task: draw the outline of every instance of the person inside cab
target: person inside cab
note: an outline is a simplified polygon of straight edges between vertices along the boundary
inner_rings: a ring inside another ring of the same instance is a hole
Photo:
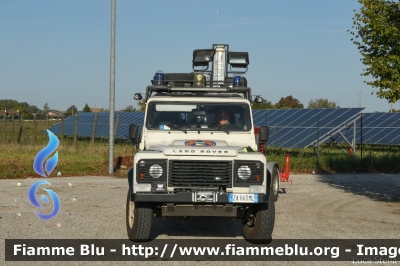
[[[216,126],[221,127],[225,126],[230,124],[230,118],[231,114],[225,109],[221,109],[217,111],[215,115],[215,119],[217,122]]]

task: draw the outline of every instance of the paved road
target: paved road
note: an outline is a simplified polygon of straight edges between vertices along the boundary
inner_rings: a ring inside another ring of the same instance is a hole
[[[293,184],[282,182],[280,195],[276,207],[276,220],[273,239],[353,239],[372,238],[383,239],[400,239],[400,175],[374,174],[353,174],[351,175],[292,175]],[[52,185],[46,186],[58,194],[61,204],[60,213],[51,221],[41,221],[34,213],[35,209],[28,200],[27,192],[31,185],[40,179],[31,178],[18,180],[0,180],[1,236],[2,240],[0,254],[4,261],[4,239],[40,238],[45,239],[126,239],[125,218],[125,203],[128,183],[125,179],[106,177],[71,177],[49,179]],[[173,219],[155,218],[151,237],[160,239],[201,238],[242,238],[240,221],[223,218],[196,218],[187,223],[179,223]],[[43,213],[51,213],[52,205],[39,211]],[[75,262],[75,264],[96,265],[100,263]],[[8,263],[6,265],[29,265],[26,263]],[[41,265],[46,263],[36,262],[29,264]],[[180,262],[169,262],[176,265]],[[123,262],[114,265],[127,264]]]

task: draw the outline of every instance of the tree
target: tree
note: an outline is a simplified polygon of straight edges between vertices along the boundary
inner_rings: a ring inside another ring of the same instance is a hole
[[[32,113],[40,114],[43,111],[34,105],[30,105],[26,102],[19,102],[15,100],[7,99],[3,99],[5,100],[0,100],[0,110],[18,110],[18,115],[22,114],[24,118],[32,119],[33,117]]]
[[[140,107],[138,111],[139,112],[144,112],[146,109],[146,102],[145,104],[144,100],[142,100],[138,102],[138,106]]]
[[[137,111],[136,108],[135,108],[131,105],[129,105],[125,108],[121,110],[124,112],[136,112]]]
[[[0,107],[4,110],[13,110],[21,108],[21,111],[23,108],[24,114],[39,113],[42,111],[34,105],[30,105],[26,102],[21,102],[21,103],[17,101],[9,99],[5,99],[7,100],[0,100]]]
[[[77,113],[78,111],[78,110],[75,105],[71,105],[66,111],[66,114],[69,115],[73,115]]]
[[[8,99],[3,99],[5,100],[0,100],[0,110],[5,110],[9,109],[9,110],[13,109],[17,109],[22,104],[14,100]]]
[[[292,98],[294,97],[290,95],[284,98],[282,97],[279,102],[275,104],[275,107],[279,109],[284,108],[304,108],[303,104],[299,103],[301,102],[295,98]]]
[[[17,106],[17,110],[18,116],[23,115],[25,118],[25,116],[27,113],[24,107],[23,106],[19,106],[18,108]]]
[[[253,102],[252,105],[252,109],[254,110],[271,109],[275,109],[275,106],[270,102],[264,99],[263,98],[261,103],[259,103]]]
[[[336,102],[331,102],[327,99],[320,98],[315,100],[310,100],[308,106],[308,108],[335,108],[339,107]]]
[[[48,113],[50,109],[47,103],[46,102],[43,108],[44,115],[45,114],[47,114]]]
[[[355,15],[353,19],[352,31],[348,31],[355,37],[351,39],[356,46],[363,57],[360,61],[366,66],[361,76],[371,76],[374,81],[363,81],[367,84],[380,90],[376,93],[377,97],[384,98],[390,102],[394,103],[400,99],[400,47],[399,43],[400,37],[400,5],[399,1],[379,0],[357,0],[362,5],[358,14],[354,9]]]
[[[86,104],[83,109],[83,112],[91,112],[91,110],[87,103]]]

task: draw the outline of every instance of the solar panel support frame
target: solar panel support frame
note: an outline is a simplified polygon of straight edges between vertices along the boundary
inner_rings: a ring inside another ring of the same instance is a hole
[[[340,127],[338,129],[334,129],[324,135],[325,137],[320,138],[313,142],[305,146],[304,148],[306,148],[312,145],[315,149],[318,144],[318,143],[325,142],[327,139],[332,138],[332,135],[338,134],[342,136],[345,140],[348,145],[353,149],[353,156],[355,156],[355,151],[356,151],[355,147],[356,143],[355,141],[356,129],[356,121],[361,118],[361,112],[357,117],[344,122],[344,124]],[[352,135],[353,140],[352,143],[349,142],[342,132],[351,122],[353,129],[353,137]]]

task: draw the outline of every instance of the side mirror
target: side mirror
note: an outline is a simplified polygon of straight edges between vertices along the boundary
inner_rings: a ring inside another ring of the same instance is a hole
[[[266,126],[262,126],[260,127],[259,136],[259,140],[265,142],[268,140],[269,136],[269,128]]]
[[[130,124],[129,127],[129,133],[128,135],[129,139],[134,140],[134,141],[138,139],[138,125],[134,124]]]
[[[254,100],[255,103],[262,103],[263,99],[263,98],[257,95]]]

